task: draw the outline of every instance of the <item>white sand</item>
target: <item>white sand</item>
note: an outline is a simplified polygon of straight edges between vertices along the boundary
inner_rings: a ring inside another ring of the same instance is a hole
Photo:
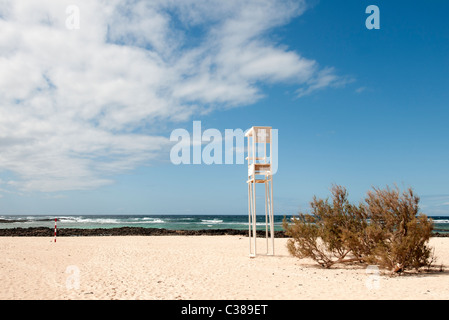
[[[342,268],[322,269],[309,260],[299,260],[290,256],[285,248],[286,239],[276,239],[276,256],[259,256],[253,260],[248,257],[249,238],[234,236],[220,236],[134,237],[60,237],[55,244],[48,238],[0,237],[0,299],[219,299],[277,299],[449,299],[449,238],[432,238],[430,244],[434,247],[438,262],[448,266],[443,273],[418,274],[401,276],[380,275],[377,282],[370,281],[372,274],[367,274],[365,268],[355,266]],[[265,242],[260,238],[258,248],[263,251]]]

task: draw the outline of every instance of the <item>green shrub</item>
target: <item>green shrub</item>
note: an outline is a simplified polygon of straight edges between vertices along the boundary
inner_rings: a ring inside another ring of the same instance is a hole
[[[401,194],[398,188],[392,189],[388,188],[384,190],[376,189],[369,192],[365,200],[364,212],[366,212],[366,216],[370,221],[369,227],[366,231],[375,244],[371,255],[366,259],[373,263],[376,263],[385,268],[399,272],[408,269],[414,269],[418,270],[422,267],[429,266],[433,260],[432,255],[432,250],[427,245],[432,233],[433,227],[433,221],[419,211],[419,197],[414,194],[411,188]]]
[[[289,239],[286,245],[291,255],[301,258],[311,258],[323,267],[328,268],[337,263],[364,263],[377,264],[382,267],[398,272],[413,268],[417,270],[425,266],[429,267],[433,260],[431,249],[427,246],[433,227],[433,222],[419,212],[419,199],[411,189],[401,194],[398,189],[375,189],[369,192],[364,203],[357,205],[349,203],[346,188],[335,185],[332,189],[332,201],[314,198],[311,204],[311,214],[300,213],[298,217],[294,217],[289,224],[284,218],[283,226]]]

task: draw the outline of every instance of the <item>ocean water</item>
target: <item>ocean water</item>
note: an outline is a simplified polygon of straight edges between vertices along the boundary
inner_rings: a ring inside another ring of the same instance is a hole
[[[216,229],[225,229],[248,230],[248,215],[80,215],[46,216],[42,215],[24,216],[13,215],[7,216],[0,216],[0,228],[10,228],[47,227],[54,228],[54,219],[58,218],[57,225],[58,228],[78,228],[83,229],[106,228],[131,227],[156,228],[162,228],[172,230],[193,230]],[[432,217],[434,224],[434,232],[445,233],[449,233],[449,216],[437,217]],[[256,222],[257,227],[260,231],[265,229],[265,215],[258,215]],[[274,216],[274,224],[275,230],[282,230],[282,222],[284,216]],[[287,220],[291,217],[287,215]]]
[[[78,228],[83,229],[106,228],[132,227],[155,228],[162,228],[172,230],[193,230],[216,229],[225,229],[248,230],[248,215],[81,215],[59,216],[45,216],[41,215],[27,216],[16,216],[0,216],[0,228],[10,228],[47,227],[54,228],[55,218],[58,218],[57,225],[58,228]],[[274,226],[275,230],[282,230],[282,223],[284,216],[274,216]],[[265,230],[265,216],[259,215],[256,220],[256,225],[258,229]]]

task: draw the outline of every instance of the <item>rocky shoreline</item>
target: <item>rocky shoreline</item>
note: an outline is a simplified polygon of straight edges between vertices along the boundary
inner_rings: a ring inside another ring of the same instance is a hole
[[[220,236],[225,235],[248,236],[248,230],[222,229],[188,230],[175,230],[151,228],[131,227],[121,227],[119,228],[100,228],[90,229],[68,228],[62,228],[57,230],[57,237],[72,237],[95,236]],[[38,227],[31,227],[29,228],[8,228],[0,229],[0,237],[54,237],[54,228]],[[275,231],[275,238],[287,238],[284,231]],[[436,232],[431,236],[436,237],[449,237],[449,234]],[[257,230],[257,237],[265,237],[265,230]]]
[[[119,228],[112,228],[108,229],[104,228],[90,229],[62,228],[57,230],[57,237],[96,236],[210,236],[231,235],[248,236],[248,230],[221,229],[199,230],[173,230],[152,228],[130,227],[121,227]],[[43,227],[32,227],[30,228],[18,228],[0,229],[0,236],[7,237],[54,237],[54,229]],[[286,238],[284,231],[275,231],[275,238]],[[261,230],[256,232],[259,237],[265,237],[265,231]]]

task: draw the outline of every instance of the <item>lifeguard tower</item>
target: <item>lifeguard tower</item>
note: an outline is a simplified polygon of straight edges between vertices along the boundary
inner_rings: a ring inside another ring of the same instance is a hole
[[[248,130],[245,134],[247,141],[247,145],[248,155],[246,159],[248,162],[248,199],[249,225],[250,257],[254,258],[257,254],[256,245],[257,236],[256,229],[257,222],[256,199],[256,185],[263,184],[265,188],[265,221],[266,255],[274,255],[274,236],[273,191],[273,175],[272,166],[273,162],[272,145],[272,128],[255,126]],[[269,243],[271,241],[271,251]]]

